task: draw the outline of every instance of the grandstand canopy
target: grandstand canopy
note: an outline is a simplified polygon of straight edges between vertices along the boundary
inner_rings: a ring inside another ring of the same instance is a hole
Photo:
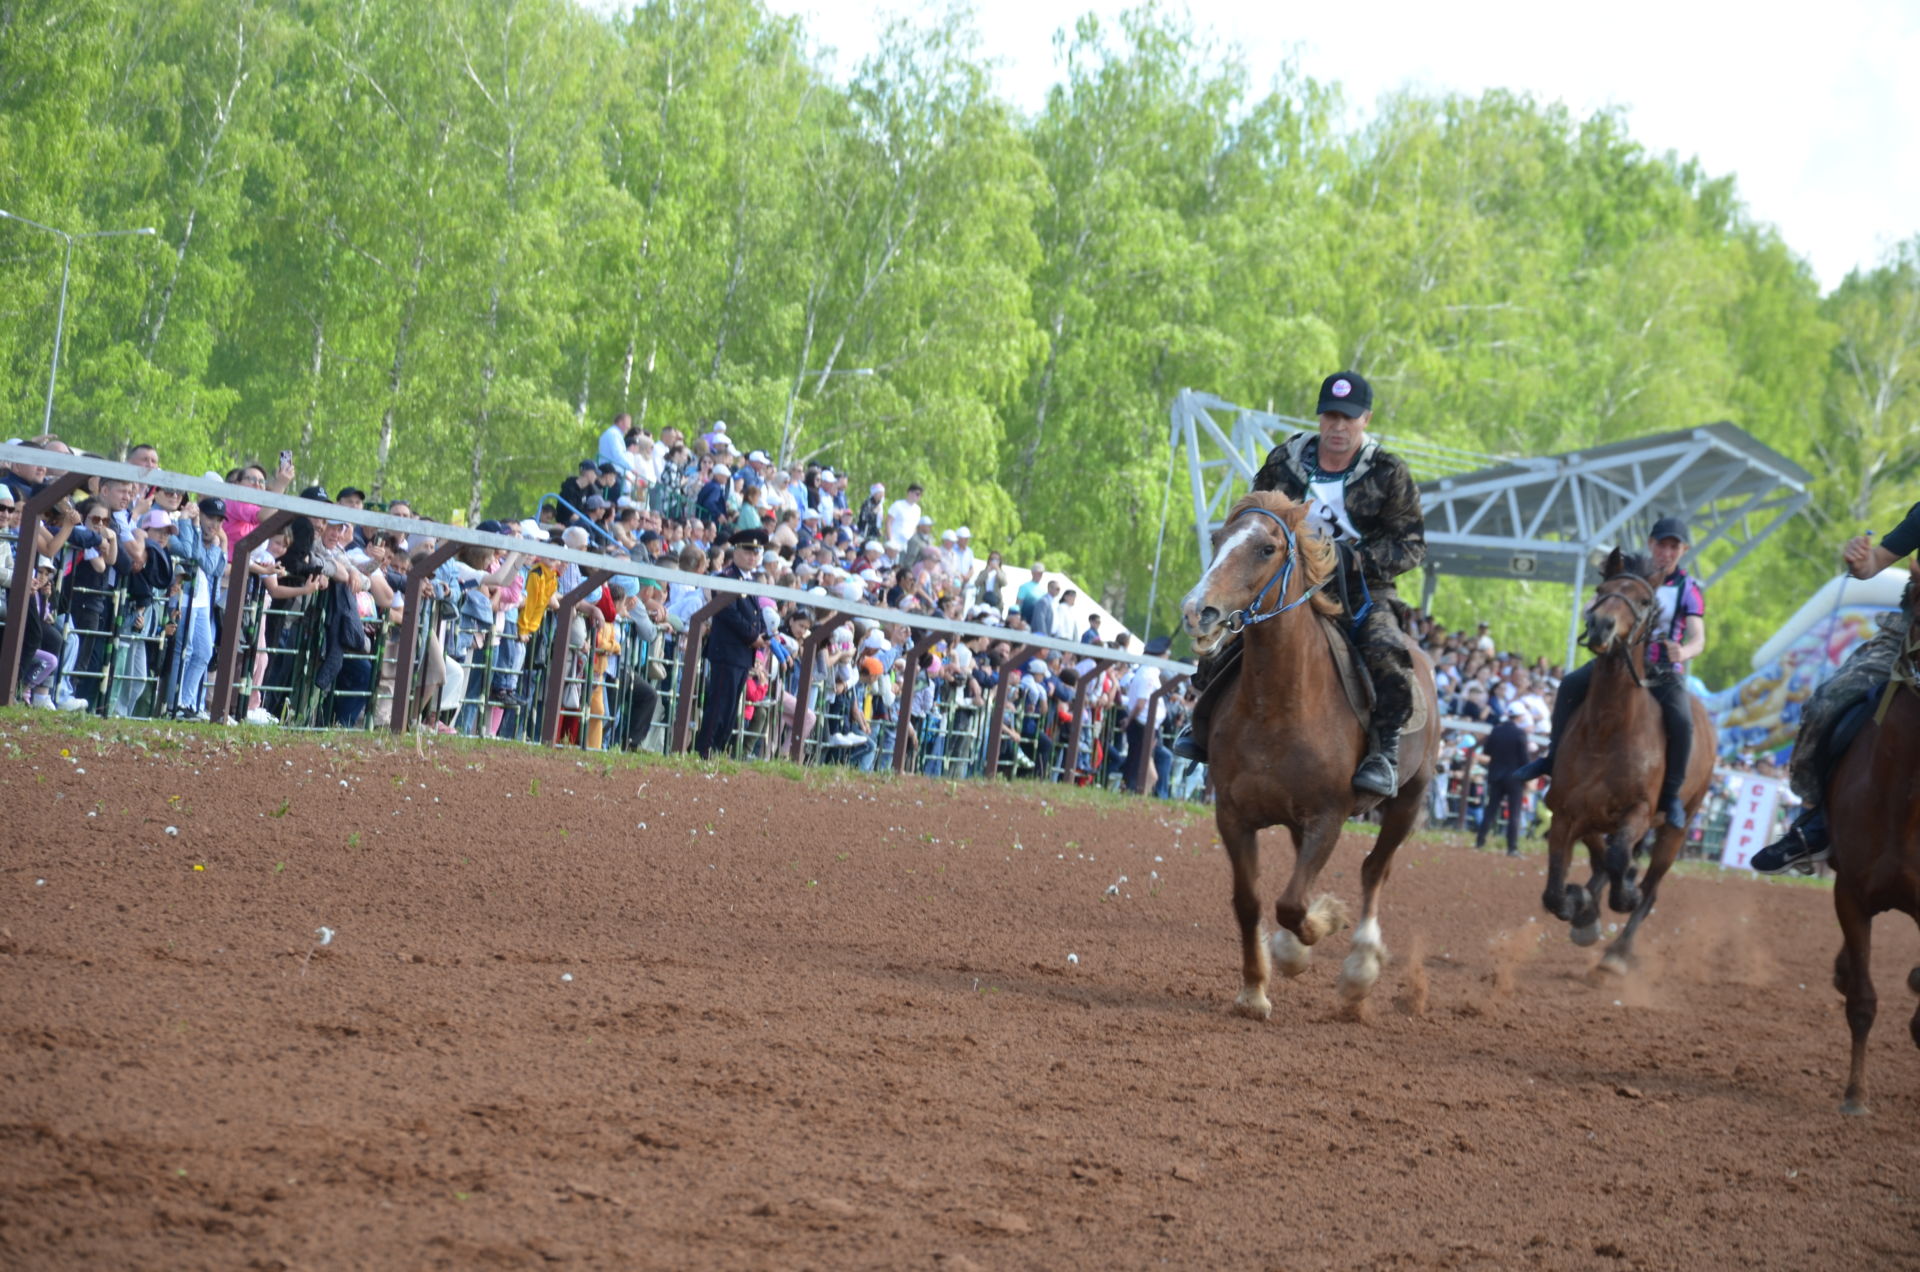
[[[1700,582],[1709,587],[1808,502],[1809,473],[1735,425],[1721,422],[1537,458],[1494,457],[1376,433],[1377,440],[1407,461],[1421,489],[1430,564],[1441,574],[1583,583],[1589,554],[1618,544],[1640,545],[1653,521],[1663,515],[1683,515],[1692,527],[1694,560],[1711,562]],[[1186,390],[1172,404],[1172,444],[1186,452],[1200,557],[1209,560],[1211,534],[1275,444],[1295,431],[1315,429],[1315,422],[1242,408],[1207,394]]]

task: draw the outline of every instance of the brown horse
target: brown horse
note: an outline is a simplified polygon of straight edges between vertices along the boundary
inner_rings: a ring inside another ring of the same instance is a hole
[[[1599,939],[1600,884],[1607,881],[1609,907],[1631,916],[1599,966],[1609,973],[1623,973],[1632,966],[1634,935],[1655,902],[1658,886],[1683,846],[1686,830],[1667,824],[1657,802],[1664,770],[1665,744],[1658,703],[1644,687],[1648,636],[1657,615],[1656,583],[1644,558],[1613,550],[1594,600],[1585,611],[1585,643],[1597,656],[1588,695],[1571,720],[1557,748],[1554,777],[1545,802],[1553,814],[1549,835],[1548,882],[1542,899],[1547,911],[1572,923],[1571,938],[1577,945],[1589,946]],[[1717,736],[1703,703],[1689,695],[1694,739],[1681,795],[1689,819],[1696,813],[1710,786]],[[1566,882],[1573,845],[1579,841],[1587,845],[1593,872],[1585,886]],[[1633,857],[1649,827],[1654,831],[1645,877],[1635,886]]]
[[[1872,919],[1879,913],[1897,908],[1920,923],[1920,668],[1915,643],[1920,637],[1920,621],[1914,622],[1902,663],[1896,666],[1889,699],[1875,702],[1877,720],[1870,720],[1834,768],[1825,795],[1833,847],[1831,866],[1836,876],[1833,900],[1845,942],[1835,961],[1834,986],[1844,994],[1852,1044],[1850,1070],[1841,1112],[1865,1115],[1864,1078],[1867,1039],[1875,1017],[1877,1001],[1869,966]],[[1902,603],[1910,614],[1920,614],[1920,563],[1917,559]],[[1906,978],[1909,988],[1920,995],[1920,967],[1914,967]],[[1920,1046],[1920,1008],[1909,1024],[1914,1043]]]
[[[1398,793],[1387,801],[1352,790],[1351,779],[1367,749],[1367,735],[1344,694],[1323,627],[1341,610],[1323,591],[1338,563],[1333,545],[1302,527],[1306,507],[1277,494],[1257,492],[1240,501],[1215,537],[1215,559],[1182,604],[1184,621],[1196,652],[1211,653],[1234,631],[1243,644],[1241,673],[1224,691],[1212,714],[1208,742],[1216,800],[1216,824],[1233,867],[1233,904],[1242,939],[1243,985],[1234,1005],[1239,1015],[1268,1018],[1269,946],[1261,940],[1257,831],[1276,824],[1288,828],[1296,848],[1294,871],[1274,910],[1280,930],[1272,935],[1271,961],[1290,977],[1306,970],[1313,945],[1342,922],[1344,911],[1331,895],[1305,900],[1336,844],[1346,818],[1380,805],[1380,834],[1362,864],[1362,912],[1339,981],[1340,994],[1351,1007],[1368,996],[1387,958],[1376,907],[1397,847],[1417,825],[1436,762],[1439,720],[1430,662],[1409,642],[1427,715],[1424,732],[1401,739],[1403,779]]]

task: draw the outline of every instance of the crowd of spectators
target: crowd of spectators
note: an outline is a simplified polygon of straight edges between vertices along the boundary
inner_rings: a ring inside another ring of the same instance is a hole
[[[977,774],[986,763],[991,698],[1004,679],[1010,708],[1000,723],[1002,772],[1192,795],[1203,789],[1204,769],[1174,761],[1165,746],[1192,704],[1183,691],[1162,694],[1160,673],[1099,656],[1141,645],[1040,561],[1010,566],[996,550],[980,554],[968,525],[940,526],[917,480],[893,496],[880,481],[857,488],[846,472],[737,449],[722,421],[690,436],[673,427],[652,433],[619,416],[600,433],[597,448],[524,518],[482,521],[476,528],[528,541],[528,552],[463,548],[435,572],[417,681],[421,728],[508,738],[537,734],[536,689],[555,666],[565,678],[560,736],[587,746],[663,747],[668,705],[689,688],[702,700],[701,753],[788,754],[797,727],[807,757],[867,769],[886,761],[903,729],[915,768],[943,775]],[[21,504],[49,479],[45,467],[17,465],[0,477],[0,584],[29,559],[35,572],[20,677],[22,696],[39,706],[104,714],[209,718],[210,665],[222,640],[239,640],[242,694],[231,713],[252,723],[354,726],[390,723],[397,670],[388,634],[403,615],[407,571],[436,546],[428,536],[364,531],[344,520],[298,518],[255,550],[247,561],[248,619],[235,634],[222,631],[231,551],[267,514],[261,505],[115,481],[92,481],[33,527],[17,527]],[[1416,613],[1413,632],[1434,663],[1442,711],[1451,721],[1434,813],[1499,803],[1488,737],[1503,722],[1531,745],[1544,740],[1562,668],[1497,647],[1488,623],[1455,631]],[[679,641],[711,590],[649,578],[653,566],[758,579],[819,597],[819,604],[755,601],[734,694],[702,695],[702,668],[685,678]],[[798,702],[803,645],[838,600],[1001,627],[1005,636],[942,640],[919,652],[911,696],[901,702],[913,634],[906,623],[841,623],[815,648],[806,704]],[[272,471],[250,462],[223,474],[230,483],[360,508],[369,500],[360,488],[301,486],[286,451]],[[560,614],[558,601],[584,581],[581,570],[532,555],[547,542],[609,556],[614,578]],[[1084,653],[1023,650],[1027,633],[1074,641]],[[1529,794],[1513,791],[1509,835],[1534,809]],[[142,444],[125,457],[137,467],[159,468],[158,450]],[[1068,755],[1076,699],[1083,713],[1078,754]],[[408,501],[387,497],[380,510],[414,520]],[[58,437],[40,436],[25,445],[66,453]]]
[[[1171,790],[1159,673],[1099,657],[1110,650],[1141,647],[1039,561],[1011,569],[997,551],[978,556],[969,526],[938,527],[916,481],[893,498],[881,482],[851,493],[848,476],[819,465],[774,463],[760,450],[737,451],[721,422],[691,438],[672,428],[654,436],[620,416],[602,433],[597,450],[526,518],[484,521],[475,528],[529,541],[527,552],[462,547],[428,584],[419,666],[402,675],[387,636],[404,615],[406,573],[436,546],[428,536],[364,531],[342,518],[297,518],[254,550],[245,565],[246,620],[224,631],[230,554],[269,511],[245,499],[200,498],[142,483],[92,480],[33,527],[18,528],[18,558],[36,572],[20,678],[22,696],[40,706],[110,715],[211,718],[209,667],[224,641],[238,641],[241,691],[230,713],[256,724],[379,726],[398,708],[429,730],[504,737],[536,736],[541,706],[533,689],[562,674],[561,737],[591,747],[661,747],[666,704],[710,681],[680,665],[680,638],[710,590],[648,578],[654,566],[755,578],[819,597],[818,606],[760,598],[739,694],[704,695],[729,727],[701,730],[701,753],[785,754],[796,728],[809,758],[867,768],[887,756],[903,730],[916,768],[952,777],[980,772],[988,756],[990,700],[1004,681],[1010,706],[1000,723],[999,767],[1007,774]],[[903,670],[915,643],[909,626],[860,620],[836,626],[816,647],[806,704],[797,701],[804,642],[839,599],[1004,628],[1005,637],[943,640],[919,651],[913,693],[903,702]],[[286,452],[273,471],[251,462],[223,474],[232,484],[365,508],[365,491],[301,486]],[[531,554],[545,542],[606,555],[615,577],[561,614],[558,601],[585,580],[580,569]],[[49,480],[44,466],[18,465],[1,475],[10,516]],[[1071,640],[1085,652],[1031,650],[1028,633]],[[134,446],[127,461],[150,470],[162,465],[154,446]],[[1075,701],[1083,713],[1079,753],[1068,755]],[[406,500],[387,498],[380,510],[412,520]],[[0,521],[0,547],[12,567],[11,522]],[[70,454],[56,436],[23,444]],[[395,707],[395,682],[419,686]]]

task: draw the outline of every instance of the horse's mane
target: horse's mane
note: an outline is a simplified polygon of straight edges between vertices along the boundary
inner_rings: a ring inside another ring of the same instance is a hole
[[[1654,578],[1654,567],[1649,555],[1620,550],[1621,566],[1619,573],[1630,574],[1655,582],[1661,582]]]
[[[1338,553],[1334,543],[1306,523],[1307,506],[1275,492],[1252,492],[1240,499],[1229,513],[1224,524],[1230,523],[1246,509],[1257,508],[1277,515],[1295,532],[1298,566],[1304,576],[1303,587],[1311,587],[1329,579],[1337,565]],[[1336,617],[1341,611],[1340,601],[1326,589],[1313,596],[1312,606],[1318,613]]]

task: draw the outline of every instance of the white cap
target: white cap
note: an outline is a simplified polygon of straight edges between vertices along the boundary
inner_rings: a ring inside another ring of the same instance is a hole
[[[963,539],[968,539],[972,537],[970,528],[962,525],[956,532],[958,538]]]
[[[545,541],[548,537],[546,530],[537,520],[530,518],[517,523],[517,529],[524,537]]]
[[[727,465],[723,464],[716,464],[712,471],[720,479],[725,480],[731,477],[731,472]]]
[[[808,507],[802,514],[802,520],[819,520],[819,514],[816,508]]]
[[[725,434],[727,430],[726,424],[724,420],[717,420],[713,425],[711,431],[718,434]]]
[[[922,526],[930,526],[934,524],[933,520],[930,515],[923,514],[919,519],[918,524]]]
[[[36,569],[45,569],[51,571],[55,569],[54,562],[48,557],[43,555],[36,558]]]
[[[818,481],[823,482],[831,482],[839,479],[833,470],[829,468],[821,471],[818,475]]]
[[[768,457],[764,451],[758,450],[753,450],[748,456],[749,462],[765,464],[769,462]]]
[[[951,528],[942,532],[940,537],[942,542],[956,542],[958,537],[956,531]]]
[[[630,509],[637,510],[643,509],[643,505],[630,497],[622,496],[617,501],[617,507],[624,510]]]
[[[864,546],[865,550],[871,552],[878,552],[883,551],[883,546],[878,540],[868,540]]]
[[[870,494],[875,495],[883,494],[885,489],[882,484],[876,483],[870,486]]]
[[[858,576],[864,581],[870,583],[878,583],[882,581],[878,572],[870,568],[861,570]]]

